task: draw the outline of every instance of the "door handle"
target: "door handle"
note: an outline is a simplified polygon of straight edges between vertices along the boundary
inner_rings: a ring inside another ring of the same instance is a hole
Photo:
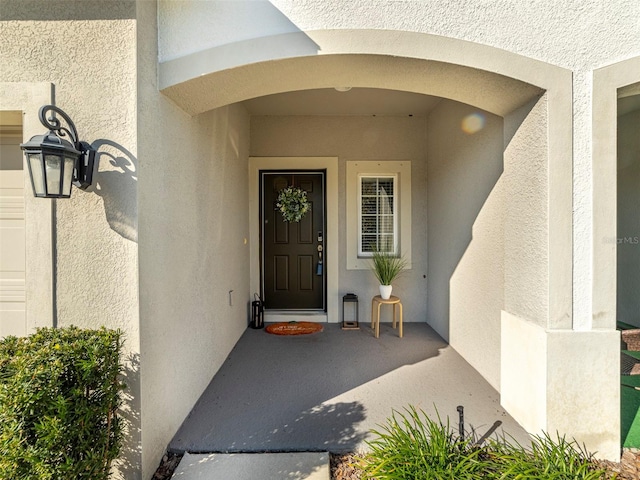
[[[323,249],[322,245],[318,245],[317,247],[318,255],[318,262],[317,266],[316,275],[321,276],[323,272],[323,264],[322,255]]]

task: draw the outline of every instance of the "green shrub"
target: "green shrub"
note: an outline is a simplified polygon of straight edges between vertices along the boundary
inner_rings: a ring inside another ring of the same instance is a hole
[[[122,369],[120,354],[122,343],[122,332],[104,329],[87,330],[72,327],[59,329],[40,329],[34,334],[25,338],[8,337],[0,341],[0,479],[17,480],[108,479],[111,461],[118,456],[121,445],[122,428],[116,412],[120,404],[120,393],[124,386],[119,380]]]
[[[370,451],[360,466],[366,478],[381,480],[396,480],[405,479],[418,480],[445,479],[458,480],[483,478],[484,466],[481,459],[484,449],[472,448],[471,441],[458,438],[452,431],[448,422],[444,425],[440,418],[436,421],[432,420],[423,412],[418,412],[414,407],[410,407],[405,414],[395,412],[380,431],[373,431],[377,438],[367,443]]]
[[[381,429],[371,432],[377,437],[367,442],[370,452],[364,456],[359,466],[366,479],[387,480],[455,480],[482,479],[505,480],[509,479],[546,480],[598,480],[606,478],[605,471],[596,469],[591,456],[574,442],[570,442],[561,437],[554,441],[547,435],[533,437],[531,449],[526,449],[515,443],[510,443],[503,438],[490,441],[486,446],[478,446],[472,438],[462,439],[450,429],[449,420],[444,424],[438,415],[437,421],[430,419],[423,411],[418,412],[414,407],[408,407],[405,414],[394,412]]]

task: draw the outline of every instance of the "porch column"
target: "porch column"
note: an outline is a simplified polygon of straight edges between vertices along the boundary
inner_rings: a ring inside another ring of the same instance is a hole
[[[619,460],[620,451],[619,424],[620,419],[619,388],[619,336],[617,331],[597,330],[585,331],[563,330],[548,330],[516,316],[502,311],[501,384],[501,404],[529,433],[538,434],[545,430],[555,439],[556,432],[576,440],[599,458]]]

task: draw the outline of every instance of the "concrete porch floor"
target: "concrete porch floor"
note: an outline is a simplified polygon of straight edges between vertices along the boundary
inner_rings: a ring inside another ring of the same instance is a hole
[[[497,421],[503,422],[495,433],[506,433],[525,446],[529,444],[527,432],[499,405],[499,394],[454,350],[425,323],[406,323],[402,340],[388,323],[381,323],[380,338],[376,339],[366,323],[361,323],[361,330],[343,331],[338,324],[325,324],[324,332],[302,336],[279,336],[267,334],[264,330],[246,330],[169,445],[170,451],[195,453],[218,452],[261,452],[328,451],[333,453],[366,450],[365,440],[373,438],[370,431],[386,421],[394,409],[400,411],[411,404],[435,417],[437,410],[444,421],[449,416],[452,427],[457,430],[457,405],[465,406],[466,429],[474,429],[480,437]]]

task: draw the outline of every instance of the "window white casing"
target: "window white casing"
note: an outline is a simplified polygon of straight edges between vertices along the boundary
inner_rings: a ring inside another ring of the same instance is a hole
[[[411,161],[346,161],[346,217],[347,251],[346,258],[348,270],[365,270],[371,267],[371,252],[367,251],[365,238],[365,247],[363,250],[363,236],[370,236],[371,241],[381,233],[393,238],[393,251],[407,260],[408,264],[407,268],[411,268]],[[369,181],[371,186],[380,180],[393,183],[393,199],[386,198],[386,191],[363,196],[362,187],[363,179]],[[363,197],[365,202],[370,202],[370,208],[365,207],[365,218],[368,210],[371,216],[364,222],[368,222],[367,231],[363,235]],[[393,224],[380,227],[379,219],[384,217],[393,218]],[[393,207],[383,212],[385,203]],[[376,209],[372,207],[375,199]]]

